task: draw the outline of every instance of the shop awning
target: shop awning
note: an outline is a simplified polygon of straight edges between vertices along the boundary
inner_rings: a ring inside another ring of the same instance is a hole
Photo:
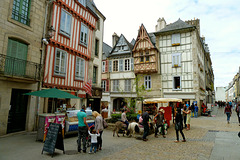
[[[60,89],[52,88],[50,89],[46,89],[38,91],[27,93],[23,94],[26,95],[31,95],[40,97],[49,98],[63,98],[76,99],[80,99],[80,98],[64,91],[58,90]]]
[[[149,99],[144,99],[143,102],[145,104],[157,103],[161,103],[176,102],[182,102],[182,99],[174,98],[153,98]]]

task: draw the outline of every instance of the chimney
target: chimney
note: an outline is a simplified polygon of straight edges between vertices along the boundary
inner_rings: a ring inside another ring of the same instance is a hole
[[[184,21],[190,25],[192,25],[196,27],[199,33],[200,36],[200,19],[197,18],[196,20],[194,16],[194,20],[192,20]]]
[[[156,24],[155,29],[156,32],[161,30],[162,29],[166,27],[166,22],[164,18],[159,18],[157,22],[157,26]]]
[[[112,36],[112,47],[114,47],[119,39],[119,37],[114,31],[114,34]]]

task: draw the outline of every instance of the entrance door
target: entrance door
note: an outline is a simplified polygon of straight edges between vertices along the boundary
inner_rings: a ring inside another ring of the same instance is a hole
[[[10,107],[8,119],[7,133],[11,133],[20,131],[24,131],[25,129],[26,121],[26,117],[28,100],[28,96],[22,94],[29,92],[29,90],[13,89],[12,88],[12,93],[11,98]]]

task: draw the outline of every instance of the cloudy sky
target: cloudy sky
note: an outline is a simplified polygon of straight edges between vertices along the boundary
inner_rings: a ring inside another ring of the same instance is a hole
[[[215,87],[227,86],[239,69],[240,63],[240,0],[166,0],[148,0],[150,1],[142,0],[94,0],[97,7],[103,14],[106,18],[104,26],[104,42],[112,46],[112,35],[115,31],[119,35],[123,34],[129,41],[137,37],[139,26],[143,23],[148,32],[154,32],[158,19],[162,17],[166,20],[167,24],[177,21],[179,18],[183,20],[190,20],[196,18],[200,19],[200,34],[206,37],[206,43],[208,43],[210,50],[213,67],[215,78]]]

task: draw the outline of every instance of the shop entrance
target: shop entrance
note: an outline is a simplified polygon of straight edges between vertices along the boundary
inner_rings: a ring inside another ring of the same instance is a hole
[[[87,105],[88,108],[89,104],[91,104],[91,107],[92,111],[98,111],[96,112],[101,113],[100,110],[100,105],[101,99],[99,98],[90,98],[89,100],[88,98]]]
[[[113,109],[114,111],[118,111],[122,110],[122,108],[126,105],[126,101],[125,103],[124,98],[117,98],[113,100]]]
[[[10,108],[9,112],[7,129],[7,133],[11,133],[20,131],[24,131],[25,130],[26,122],[27,107],[28,101],[28,96],[22,94],[30,92],[29,90],[13,89],[12,88],[12,93],[11,97]]]

